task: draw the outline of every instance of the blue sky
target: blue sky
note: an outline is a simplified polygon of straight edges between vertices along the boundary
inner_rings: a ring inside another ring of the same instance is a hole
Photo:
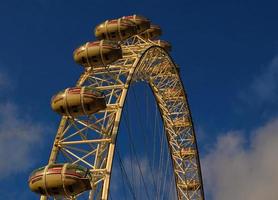
[[[5,172],[0,175],[0,199],[15,199],[19,193],[22,199],[37,199],[27,188],[26,180],[30,171],[36,167],[46,164],[60,116],[51,111],[49,103],[51,96],[59,90],[74,84],[83,69],[73,62],[72,53],[75,48],[87,41],[94,40],[92,32],[95,25],[105,20],[135,13],[144,15],[163,28],[163,39],[169,41],[173,47],[172,56],[181,69],[181,75],[186,88],[197,132],[204,173],[206,195],[210,200],[248,199],[258,199],[262,196],[270,200],[276,200],[278,196],[277,190],[274,186],[278,184],[277,164],[278,142],[278,23],[277,1],[250,0],[238,1],[187,1],[85,1],[39,0],[13,1],[0,1],[0,92],[0,169]]]

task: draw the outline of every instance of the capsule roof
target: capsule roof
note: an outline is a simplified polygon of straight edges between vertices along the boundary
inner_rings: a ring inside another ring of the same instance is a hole
[[[137,34],[142,32],[150,28],[150,25],[151,21],[145,17],[143,16],[137,15],[133,14],[135,15],[125,16],[121,18],[130,20],[136,24],[137,32]]]
[[[137,34],[136,24],[130,20],[121,18],[118,19],[108,20],[96,26],[94,33],[97,39],[107,39],[111,40],[118,41],[124,40],[132,36]]]

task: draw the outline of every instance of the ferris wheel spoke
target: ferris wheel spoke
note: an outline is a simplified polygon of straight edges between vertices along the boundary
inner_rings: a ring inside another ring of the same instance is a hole
[[[142,131],[143,133],[143,138],[144,144],[147,148],[150,145],[147,138],[148,137],[147,135],[148,129],[147,131],[146,126],[143,126],[142,117],[141,109],[139,108],[138,97],[135,92],[133,88],[132,87],[132,92],[135,102],[135,106],[138,114],[138,118],[140,129],[144,131]],[[152,183],[154,187],[156,185],[156,181],[155,181],[153,169],[151,165],[152,162],[150,161],[150,157],[147,158],[149,159],[147,163],[148,165],[148,167],[151,173]],[[151,152],[147,152],[147,149],[145,149],[145,155],[150,155]],[[128,110],[127,111],[128,113]]]
[[[134,141],[132,136],[130,124],[128,116],[129,116],[127,111],[127,114],[123,116],[124,118],[125,123],[127,128],[128,137],[135,160],[139,171],[140,179],[142,180],[144,189],[146,193],[147,199],[150,199],[148,188],[146,184],[146,181],[143,175],[142,168],[141,164],[138,158],[138,156],[135,149],[136,149],[134,145]]]
[[[128,176],[127,171],[125,165],[124,165],[120,154],[118,150],[116,150],[118,160],[119,160],[120,169],[122,177],[123,182],[127,182],[127,185],[129,190],[132,195],[132,198],[136,200],[136,195],[134,185],[135,184],[131,184],[131,182]],[[124,183],[123,185],[125,185]],[[124,181],[125,180],[127,181]]]
[[[152,161],[152,169],[154,169],[155,160],[156,148],[156,135],[157,129],[156,131],[157,127],[158,115],[158,110],[157,105],[155,105],[156,109],[155,111],[154,126],[152,133],[153,133],[153,142],[154,142],[153,146]]]

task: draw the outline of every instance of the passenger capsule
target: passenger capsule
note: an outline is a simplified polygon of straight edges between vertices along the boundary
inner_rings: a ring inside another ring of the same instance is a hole
[[[56,197],[61,196],[70,197],[91,189],[90,183],[91,177],[89,170],[81,166],[74,164],[64,163],[66,164],[51,164],[33,171],[30,176],[28,181],[29,187],[32,191],[41,195],[48,196],[52,196]]]
[[[111,20],[107,20],[95,27],[95,35],[97,39],[104,39],[118,41],[124,40],[132,36],[137,34],[137,31],[136,24],[131,21],[127,19],[120,18],[118,19]]]
[[[172,47],[170,43],[166,41],[160,40],[154,40],[156,41],[152,41],[159,46],[160,46],[166,50],[166,51],[170,52],[172,49]]]
[[[106,108],[106,103],[105,98],[102,93],[95,89],[96,88],[88,87],[75,87],[71,88],[68,88],[60,92],[52,97],[51,102],[51,106],[54,111],[62,115],[73,116],[89,115],[97,112]]]
[[[150,20],[142,16],[136,15],[132,15],[130,16],[124,16],[123,19],[127,19],[135,23],[136,25],[137,30],[137,34],[142,32],[150,28]]]
[[[161,28],[157,25],[151,25],[149,29],[148,29],[139,35],[142,37],[146,39],[154,39],[158,37],[162,34],[162,32]]]
[[[114,42],[106,40],[100,40],[102,41],[88,42],[81,46],[74,51],[73,55],[75,62],[86,67],[92,67],[105,66],[112,63],[117,60],[122,58],[122,51],[120,46]]]

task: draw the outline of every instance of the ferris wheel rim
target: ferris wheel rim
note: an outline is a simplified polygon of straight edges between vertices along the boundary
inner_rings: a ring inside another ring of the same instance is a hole
[[[122,108],[123,108],[127,99],[127,95],[129,91],[129,88],[130,86],[137,69],[139,68],[142,61],[145,57],[146,54],[150,51],[154,49],[158,49],[162,51],[170,61],[172,65],[172,70],[173,68],[178,76],[180,84],[181,82],[182,89],[186,100],[187,96],[186,95],[184,86],[177,70],[177,67],[173,59],[169,53],[163,48],[154,44],[146,49],[145,50],[141,55],[138,61],[134,63],[135,66],[131,68],[134,68],[134,72],[132,72],[131,77],[131,81],[128,85],[126,97],[125,95],[124,100]],[[204,198],[203,190],[202,177],[200,180],[201,188],[201,192]],[[198,149],[197,144],[196,135],[194,134],[193,133],[196,146],[196,149]],[[171,160],[173,164],[173,162],[172,155],[173,157],[173,155],[170,148],[168,146],[171,156]],[[200,163],[199,156],[199,154],[197,154],[197,162]],[[117,134],[115,139],[115,143],[116,145],[117,138],[119,133],[117,131]],[[163,116],[160,109],[159,108],[161,117],[163,120]],[[156,92],[153,90],[152,90],[154,98]],[[178,194],[178,189],[177,184],[176,182],[176,189],[176,190]],[[193,120],[192,121],[192,126],[194,130]],[[161,121],[163,121],[163,125],[165,128],[164,120]],[[201,168],[199,171],[201,177]],[[167,139],[167,143],[169,144],[168,137]],[[117,122],[117,127],[118,129],[119,125]],[[112,169],[113,163],[112,161],[111,169]],[[112,160],[114,160],[114,153],[113,156]],[[156,103],[158,103],[156,97]],[[144,81],[147,81],[145,78]],[[111,180],[111,176],[110,174],[110,178]],[[189,105],[188,108],[189,110]],[[121,123],[121,118],[120,121]],[[176,181],[176,177],[175,180]]]

